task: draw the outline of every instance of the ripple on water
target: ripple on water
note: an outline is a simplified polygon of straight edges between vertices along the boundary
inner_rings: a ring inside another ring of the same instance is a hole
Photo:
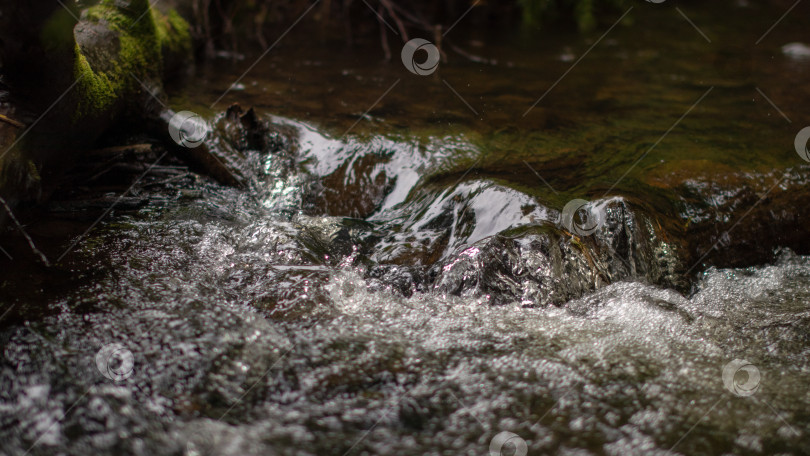
[[[238,276],[235,265],[254,274],[246,282],[271,283],[270,270],[256,267],[271,261],[301,261],[269,249],[262,263],[246,254],[257,244],[283,243],[286,233],[252,225],[239,234],[239,247],[218,257],[204,253],[233,240],[201,233],[196,250],[184,255],[198,261],[181,281],[154,274],[144,263],[133,263],[103,284],[99,312],[83,315],[68,311],[46,322],[13,329],[4,336],[0,418],[22,432],[4,432],[3,447],[8,454],[21,454],[41,435],[32,455],[57,451],[102,454],[342,454],[347,451],[394,454],[482,454],[495,434],[506,429],[524,438],[531,453],[665,454],[674,445],[682,453],[746,452],[759,455],[778,444],[788,452],[801,453],[806,449],[808,381],[807,331],[810,314],[805,298],[810,292],[810,260],[785,252],[777,263],[759,268],[708,271],[693,297],[639,283],[621,281],[558,307],[528,308],[517,302],[493,307],[485,297],[471,299],[436,293],[416,293],[409,298],[393,292],[371,288],[362,271],[346,265],[328,268],[311,286],[318,290],[317,307],[289,321],[266,320],[252,310],[247,299],[225,286],[212,291],[206,285]],[[762,385],[754,398],[736,397],[722,386],[722,367],[733,358],[746,358],[762,372]],[[121,342],[136,358],[132,376],[118,384],[99,376],[93,360],[100,345]],[[183,264],[183,253],[173,252],[177,264]]]

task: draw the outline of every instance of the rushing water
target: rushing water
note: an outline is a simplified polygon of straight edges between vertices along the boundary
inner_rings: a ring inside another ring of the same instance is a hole
[[[465,44],[498,63],[490,65],[456,62],[423,79],[367,56],[376,46],[346,54],[295,45],[271,54],[225,99],[255,106],[290,145],[274,153],[245,150],[253,182],[243,191],[192,174],[170,179],[150,173],[136,188],[140,203],[118,209],[82,237],[94,213],[66,241],[47,237],[32,221],[33,238],[52,260],[77,239],[79,243],[55,267],[19,266],[4,259],[3,308],[14,306],[0,334],[0,454],[220,455],[487,454],[521,454],[571,454],[810,454],[810,258],[781,247],[762,265],[735,268],[703,266],[732,260],[690,253],[690,237],[720,237],[774,182],[780,184],[771,199],[716,250],[774,249],[804,233],[764,236],[757,225],[786,223],[768,204],[796,203],[810,174],[792,148],[797,123],[807,119],[808,88],[791,84],[810,75],[808,62],[782,54],[781,45],[805,38],[801,21],[786,19],[760,47],[739,45],[756,39],[783,11],[737,6],[722,25],[708,13],[684,10],[713,43],[708,43],[675,9],[640,9],[607,37],[527,117],[521,115],[597,38],[566,37],[528,49],[507,42],[481,44],[480,32],[459,30]],[[250,65],[205,73],[172,100],[173,107],[201,111]],[[561,210],[571,198],[591,198],[605,220],[595,233],[575,235],[561,225]],[[691,113],[625,179],[620,176],[686,111]],[[234,139],[226,119],[210,114],[221,146]],[[756,90],[768,94],[792,122],[788,123]],[[67,203],[58,203],[48,214],[57,218]],[[705,104],[688,111],[706,93]]]

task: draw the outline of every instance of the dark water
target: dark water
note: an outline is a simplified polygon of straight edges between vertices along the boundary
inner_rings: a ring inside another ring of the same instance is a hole
[[[786,231],[803,207],[808,168],[792,147],[796,134],[808,121],[810,61],[784,54],[782,45],[809,40],[803,23],[808,10],[800,5],[754,46],[787,8],[674,6],[640,4],[558,82],[618,16],[592,36],[513,32],[493,42],[483,30],[454,29],[458,45],[495,63],[472,63],[454,54],[432,76],[413,76],[397,62],[380,62],[377,42],[362,43],[353,51],[292,32],[214,108],[209,107],[254,61],[212,63],[171,99],[173,109],[201,112],[216,124],[220,146],[230,137],[220,113],[233,101],[254,107],[295,145],[279,153],[244,152],[254,177],[248,190],[225,188],[204,177],[147,174],[124,203],[82,236],[101,210],[79,221],[69,207],[50,205],[58,221],[30,222],[34,240],[52,261],[78,239],[78,243],[55,266],[27,265],[22,247],[11,249],[15,260],[4,260],[3,309],[10,309],[0,334],[0,454],[262,455],[267,454],[524,454],[580,454],[808,454],[810,425],[810,258],[782,248],[763,260],[730,269],[724,250],[746,261],[745,252],[790,246],[804,231]],[[581,233],[560,221],[567,201],[586,199],[603,219],[595,233]],[[44,234],[48,227],[76,233],[66,240]],[[104,194],[113,184],[93,182],[89,191]],[[524,117],[530,106],[553,85],[547,96]],[[762,230],[769,224],[782,230],[776,236]]]

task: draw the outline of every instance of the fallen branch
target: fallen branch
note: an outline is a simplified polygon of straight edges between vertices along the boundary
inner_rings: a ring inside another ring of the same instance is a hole
[[[7,123],[13,126],[21,129],[25,127],[26,126],[22,123],[12,119],[2,114],[0,114],[0,121],[6,122]]]
[[[0,197],[0,203],[5,209],[8,215],[15,224],[21,233],[25,238],[34,254],[35,254],[41,259],[45,266],[50,267],[50,263],[45,255],[37,248],[32,239],[25,230],[20,222],[16,217],[12,211],[11,208],[4,198]]]

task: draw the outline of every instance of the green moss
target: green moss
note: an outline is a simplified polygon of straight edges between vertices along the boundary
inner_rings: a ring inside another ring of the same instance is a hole
[[[134,100],[139,100],[138,94],[143,90],[140,83],[160,85],[165,61],[170,56],[191,55],[191,38],[188,24],[175,12],[164,15],[151,8],[146,1],[133,1],[127,9],[116,6],[112,0],[105,0],[86,10],[83,19],[93,23],[102,24],[117,34],[119,45],[116,55],[110,55],[107,63],[113,68],[106,71],[95,71],[77,44],[75,48],[75,77],[81,79],[79,83],[79,104],[74,120],[78,121],[84,117],[103,113],[117,102],[125,108],[139,109],[139,106],[126,106]]]
[[[27,164],[28,178],[32,181],[37,182],[41,182],[41,176],[39,171],[36,165],[32,160],[28,160],[26,164]]]
[[[90,21],[97,22],[106,21],[119,30],[146,37],[155,35],[155,25],[152,19],[154,10],[152,10],[148,2],[144,0],[134,0],[126,7],[119,7],[114,0],[103,0],[98,5],[88,8],[84,13],[84,18]]]
[[[156,35],[164,58],[171,55],[191,54],[191,41],[190,25],[174,10],[170,10],[165,16],[152,9],[153,20],[156,27]]]
[[[116,100],[116,91],[114,86],[107,75],[103,73],[97,73],[92,70],[87,60],[82,54],[78,45],[75,45],[75,52],[76,59],[74,69],[74,76],[78,82],[79,103],[74,118],[75,122],[86,116],[101,112],[110,107]]]
[[[145,61],[153,65],[156,63],[160,64],[160,51],[159,34],[153,17],[160,14],[151,9],[146,2],[133,1],[129,8],[125,9],[116,6],[112,0],[106,0],[99,4],[86,10],[86,19],[92,22],[107,24],[111,30],[118,32],[122,42],[122,60],[136,56],[144,57]],[[125,50],[123,41],[131,41]],[[124,51],[128,55],[123,55]]]

